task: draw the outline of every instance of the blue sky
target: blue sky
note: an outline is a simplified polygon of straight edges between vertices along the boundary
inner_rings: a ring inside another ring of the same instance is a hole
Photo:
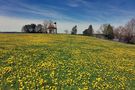
[[[74,25],[78,25],[78,27],[79,33],[83,32],[81,31],[88,27],[89,24],[92,24],[95,30],[99,30],[98,29],[100,25],[105,23],[109,23],[115,26],[124,24],[130,20],[130,19],[135,17],[135,0],[0,0],[0,31],[20,31],[21,27],[25,24],[36,23],[41,23],[45,20],[50,20],[57,21],[58,25],[59,32],[62,32],[67,29],[67,30],[71,30],[71,29]]]

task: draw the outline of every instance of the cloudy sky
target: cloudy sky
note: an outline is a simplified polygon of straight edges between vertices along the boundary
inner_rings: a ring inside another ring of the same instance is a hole
[[[52,20],[57,22],[58,26],[58,32],[62,32],[65,30],[69,30],[69,32],[74,25],[78,25],[78,30],[80,34],[84,29],[88,27],[88,25],[92,24],[95,30],[98,30],[100,25],[105,23],[109,23],[115,26],[121,25],[124,24],[130,20],[130,19],[135,17],[135,0],[0,0],[0,31],[21,31],[21,27],[26,24],[36,23],[35,24],[41,23],[41,25],[44,20]]]

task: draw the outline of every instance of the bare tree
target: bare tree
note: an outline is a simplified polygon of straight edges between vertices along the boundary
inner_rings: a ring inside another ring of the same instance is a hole
[[[126,31],[125,27],[121,26],[118,27],[114,29],[114,35],[116,40],[117,38],[120,42],[122,39],[123,38],[124,38],[125,33],[124,32]]]
[[[132,39],[135,35],[135,19],[133,19],[130,21],[125,25],[125,30],[126,28],[125,33],[125,38],[128,44],[129,43],[133,43],[131,41]]]
[[[100,29],[103,34],[106,32],[109,24],[104,24],[100,26]]]
[[[45,33],[48,33],[48,27],[49,21],[44,20],[43,25],[43,31],[41,32]]]
[[[125,26],[126,30],[127,28],[128,30],[131,34],[134,34],[135,32],[135,19],[132,19],[132,20],[128,22]]]
[[[129,43],[134,43],[135,42],[134,38],[135,40],[135,19],[132,19],[132,20],[128,22],[125,26],[121,26],[117,27],[114,31],[115,37],[119,39],[119,41],[121,41]]]

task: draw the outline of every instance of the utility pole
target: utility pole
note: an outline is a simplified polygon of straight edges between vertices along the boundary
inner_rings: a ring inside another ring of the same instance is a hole
[[[57,35],[57,24],[58,23],[54,22],[56,30],[55,34],[56,33]]]

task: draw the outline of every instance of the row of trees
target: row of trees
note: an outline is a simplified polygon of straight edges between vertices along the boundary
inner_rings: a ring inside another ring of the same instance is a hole
[[[115,37],[116,38],[121,42],[131,43],[135,43],[135,19],[130,20],[127,24],[126,24],[123,26],[118,26],[118,27],[114,29],[114,33]]]
[[[101,34],[107,39],[114,39],[114,37],[113,26],[112,26],[109,24],[104,24],[102,25],[101,25],[100,29],[102,33]],[[93,25],[89,25],[88,29],[86,29],[83,31],[83,35],[88,36],[93,36],[94,32],[94,30],[92,26]],[[72,29],[71,34],[77,34],[77,26],[74,26]],[[65,30],[65,34],[66,33],[69,31]]]
[[[101,35],[106,39],[112,40],[116,40],[121,42],[130,43],[135,43],[135,19],[133,19],[131,20],[126,24],[124,26],[120,26],[116,27],[116,28],[109,24],[105,24],[101,25],[99,30],[101,30],[97,32],[100,32],[100,36]],[[94,34],[93,35],[94,31],[92,25],[91,25],[87,28],[89,29],[85,29],[83,32],[83,35],[89,36],[93,36]],[[77,34],[77,26],[76,26],[72,28],[71,34]]]
[[[89,28],[84,30],[83,33],[84,35],[91,36],[93,35],[93,28],[91,24],[89,27]],[[71,34],[73,34],[73,35],[77,34],[77,25],[75,25],[72,29]],[[68,30],[65,30],[66,35],[68,32]]]
[[[101,33],[99,34],[101,34],[107,39],[120,41],[119,42],[131,43],[135,43],[135,18],[131,20],[129,22],[123,26],[119,26],[115,28],[116,27],[114,27],[109,24],[105,24],[101,25],[100,30]],[[84,31],[83,32],[84,35],[88,35],[92,36],[93,34],[93,29],[91,24],[89,27],[89,28]]]
[[[102,32],[102,34],[106,37],[104,38],[116,40],[120,42],[131,43],[135,43],[135,19],[133,19],[131,20],[127,23],[125,25],[116,27],[116,28],[112,26],[109,24],[103,24],[100,28],[100,29]]]
[[[22,31],[22,32],[31,33],[42,33],[46,31],[43,27],[43,25],[39,24],[38,25],[34,24],[30,24],[32,25],[27,25],[23,26]]]
[[[104,24],[100,26],[100,31],[98,32],[102,32],[99,34],[101,35],[106,39],[112,40],[116,40],[122,42],[131,43],[135,43],[135,19],[130,20],[127,24],[123,25],[125,26],[120,26],[116,27],[116,28],[109,24]],[[57,30],[56,23],[51,21],[44,21],[43,25],[39,24],[38,25],[34,24],[27,25],[23,26],[22,31],[22,32],[33,33],[57,33]],[[91,25],[87,28],[89,29],[85,29],[83,32],[83,35],[90,36],[96,35],[92,33],[94,33],[94,31],[92,25]],[[72,29],[71,34],[73,34],[73,35],[77,34],[77,25],[75,25]],[[65,33],[68,33],[68,30],[65,30]]]
[[[22,32],[31,33],[52,33],[55,31],[52,29],[57,29],[56,24],[56,22],[48,21],[44,21],[43,24],[37,24],[39,25],[33,24],[24,25],[22,28]],[[54,32],[57,33],[57,31]]]

